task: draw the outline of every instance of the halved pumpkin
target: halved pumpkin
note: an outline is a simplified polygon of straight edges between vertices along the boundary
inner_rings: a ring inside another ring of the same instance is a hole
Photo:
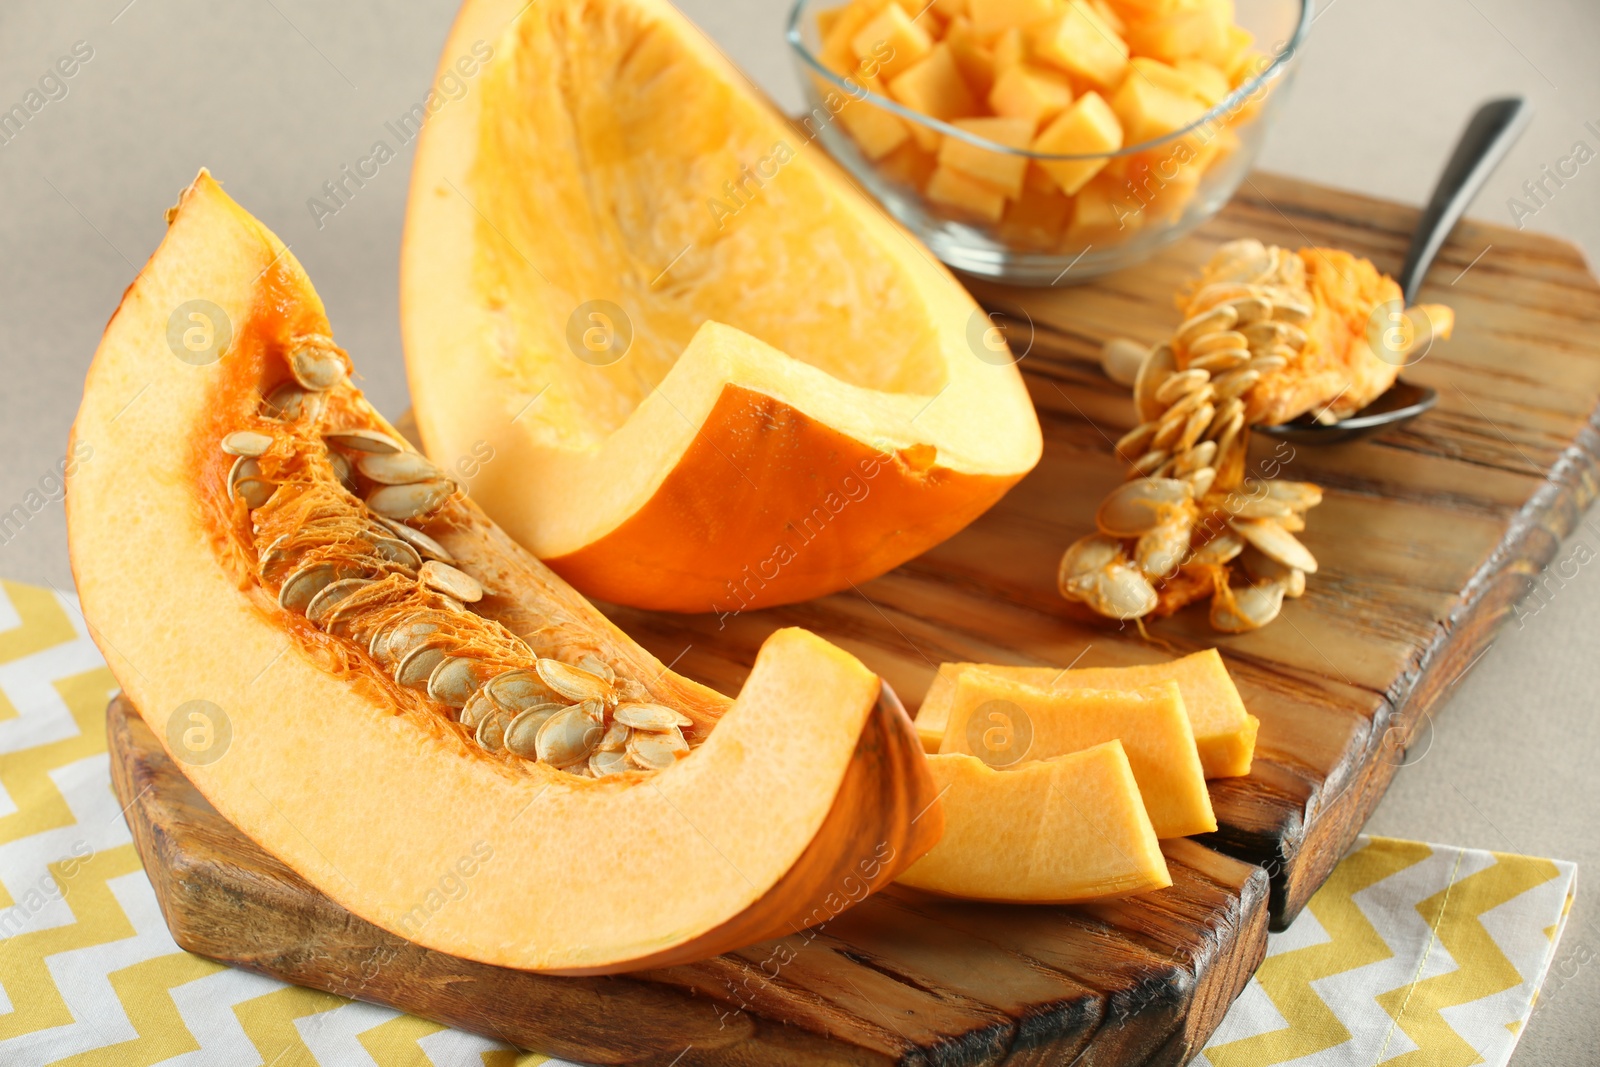
[[[124,296],[93,361],[73,435],[95,449],[71,480],[67,500],[71,557],[88,627],[125,690],[204,795],[235,825],[355,914],[431,948],[499,965],[563,973],[599,973],[701,958],[813,923],[839,883],[881,886],[936,841],[943,821],[910,721],[876,677],[851,656],[804,630],[778,630],[765,644],[737,701],[671,673],[493,525],[445,479],[415,480],[431,470],[351,387],[317,295],[289,250],[202,173],[174,210],[165,240]],[[426,659],[425,686],[407,672]]]
[[[950,273],[850,183],[810,138],[826,113],[792,126],[665,0],[467,0],[443,52],[436,89],[442,102],[418,141],[402,254],[402,332],[417,421],[428,455],[446,466],[487,443],[497,457],[470,477],[472,495],[504,529],[584,592],[613,602],[683,612],[730,612],[811,598],[878,575],[955,533],[991,505],[1039,460],[1042,440],[1030,400],[1003,341]]]

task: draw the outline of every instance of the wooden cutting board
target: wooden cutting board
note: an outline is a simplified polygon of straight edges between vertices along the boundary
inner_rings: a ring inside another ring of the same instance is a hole
[[[1080,288],[1026,290],[975,284],[979,299],[1020,322],[1009,330],[1045,431],[1045,459],[1009,496],[965,532],[879,580],[807,604],[725,617],[677,617],[616,608],[611,617],[675,669],[733,693],[764,638],[777,625],[802,624],[851,649],[915,705],[942,660],[1094,665],[1144,662],[1218,645],[1261,727],[1252,775],[1210,783],[1221,829],[1207,838],[1166,843],[1175,885],[1138,899],[1074,908],[975,906],[893,889],[809,931],[696,965],[614,978],[550,978],[492,968],[421,949],[350,916],[236,832],[187,783],[134,712],[119,700],[109,711],[114,780],[169,924],[181,946],[279,978],[385,1004],[551,1054],[600,1063],[1181,1064],[1200,1048],[1263,955],[1267,926],[1288,923],[1329,873],[1386,788],[1414,731],[1480,654],[1596,493],[1600,383],[1600,288],[1573,247],[1550,238],[1467,222],[1445,247],[1422,299],[1456,307],[1457,335],[1405,373],[1442,394],[1433,413],[1377,439],[1313,449],[1257,438],[1251,459],[1328,489],[1302,537],[1323,567],[1277,622],[1251,635],[1214,635],[1200,607],[1151,626],[1163,650],[1129,630],[1083,622],[1055,593],[1055,565],[1064,546],[1091,529],[1094,504],[1124,476],[1110,443],[1134,422],[1130,398],[1098,371],[1098,345],[1109,335],[1161,340],[1177,322],[1171,295],[1221,241],[1247,235],[1286,245],[1334,244],[1398,270],[1415,209],[1257,173],[1220,217],[1149,264]]]

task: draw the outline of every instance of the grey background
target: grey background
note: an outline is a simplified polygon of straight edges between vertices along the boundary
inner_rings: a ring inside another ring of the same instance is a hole
[[[57,466],[97,336],[123,291],[163,234],[162,212],[203,163],[287,241],[315,279],[343,343],[357,354],[369,395],[391,417],[407,407],[398,336],[396,264],[410,153],[393,161],[319,230],[305,202],[424,96],[457,0],[330,2],[322,0],[5,0],[0,7],[0,110],[10,109],[80,39],[94,56],[0,153],[0,510],[7,511]],[[1476,205],[1477,216],[1510,224],[1509,197],[1582,140],[1600,150],[1600,80],[1600,4],[1587,0],[1331,0],[1318,16],[1293,98],[1268,141],[1263,166],[1409,202],[1422,202],[1467,112],[1485,95],[1518,90],[1532,97],[1538,116]],[[1600,611],[1600,516],[1591,514],[1539,596],[1458,684],[1415,764],[1403,770],[1368,828],[1374,833],[1592,862],[1600,859],[1592,818],[1599,813],[1596,635]],[[1600,964],[1582,962],[1600,951],[1600,896],[1585,888],[1557,956],[1567,980],[1552,980],[1513,1060],[1520,1065],[1593,1064],[1600,1041]],[[786,0],[685,0],[685,10],[786,107],[798,109],[798,86],[781,39]],[[70,587],[61,507],[53,502],[0,548],[0,577]],[[1600,160],[1592,161],[1526,224],[1571,238],[1594,260],[1600,251]]]

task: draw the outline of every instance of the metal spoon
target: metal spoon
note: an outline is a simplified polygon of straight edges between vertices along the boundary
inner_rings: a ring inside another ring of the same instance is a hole
[[[1457,221],[1531,119],[1531,109],[1523,96],[1486,101],[1472,116],[1458,141],[1414,230],[1407,256],[1397,280],[1403,293],[1405,307],[1413,306],[1425,274]],[[1438,400],[1436,390],[1399,381],[1357,414],[1330,424],[1321,424],[1306,416],[1281,425],[1255,427],[1259,432],[1298,443],[1331,444],[1374,433],[1403,423],[1432,408]]]

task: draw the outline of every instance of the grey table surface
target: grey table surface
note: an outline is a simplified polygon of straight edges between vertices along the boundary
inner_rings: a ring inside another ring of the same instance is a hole
[[[163,231],[162,211],[203,164],[287,241],[315,279],[343,343],[357,354],[370,396],[391,417],[408,407],[398,336],[397,263],[410,145],[335,216],[316,220],[306,202],[424,96],[457,0],[383,0],[334,4],[315,0],[6,0],[0,8],[0,111],[22,100],[62,55],[93,52],[19,133],[0,147],[0,512],[37,487],[62,455],[84,374],[104,323]],[[1600,258],[1600,163],[1587,163],[1553,195],[1533,201],[1522,187],[1582,143],[1600,149],[1600,4],[1589,0],[1331,0],[1321,5],[1294,92],[1263,153],[1263,167],[1408,202],[1422,202],[1463,120],[1479,98],[1517,90],[1533,100],[1537,118],[1475,205],[1477,217],[1557,233]],[[1600,861],[1597,692],[1600,688],[1600,567],[1600,512],[1593,512],[1557,557],[1562,566],[1456,687],[1413,763],[1401,772],[1368,827],[1373,833],[1591,862]],[[1581,889],[1557,962],[1574,974],[1542,999],[1512,1061],[1520,1066],[1594,1064],[1600,1054],[1600,967],[1579,964],[1600,949],[1600,896]],[[786,0],[686,0],[681,6],[783,105],[799,110],[798,84],[781,38]],[[0,577],[70,588],[62,509],[54,504],[0,543]]]

